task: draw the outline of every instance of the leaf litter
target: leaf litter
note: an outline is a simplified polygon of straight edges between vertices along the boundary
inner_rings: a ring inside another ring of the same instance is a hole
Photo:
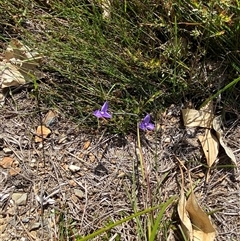
[[[181,187],[180,196],[177,208],[178,214],[179,216],[182,229],[185,239],[191,241],[213,241],[215,238],[215,230],[212,225],[207,214],[202,210],[198,204],[198,203],[194,194],[192,180],[189,172],[189,175],[188,173],[191,186],[191,190],[187,200],[186,199],[184,191],[185,186],[184,181],[184,177],[182,169],[182,163],[180,162],[181,165],[180,168],[182,180]]]
[[[234,154],[230,147],[229,147],[224,143],[222,134],[223,134],[221,127],[221,116],[215,116],[213,109],[213,101],[209,101],[208,103],[199,110],[191,109],[182,109],[182,115],[184,122],[185,127],[201,127],[206,129],[204,135],[199,135],[198,138],[200,142],[208,165],[208,169],[206,177],[206,181],[208,182],[211,168],[216,161],[218,157],[220,145],[223,148],[226,154],[237,168],[236,158]]]
[[[215,230],[212,225],[207,214],[202,210],[198,204],[198,203],[194,194],[193,190],[191,190],[191,193],[187,200],[186,206],[186,210],[188,213],[192,224],[193,232],[193,239],[191,240],[198,241],[213,241],[215,238]]]
[[[127,137],[127,144],[119,145],[121,139],[114,137],[91,136],[81,133],[73,123],[69,127],[69,121],[63,118],[61,123],[56,122],[56,113],[50,109],[43,120],[43,125],[39,125],[38,121],[31,113],[35,112],[33,104],[19,103],[22,109],[26,109],[29,113],[27,121],[22,119],[18,115],[12,117],[10,121],[2,123],[8,131],[3,133],[1,137],[4,141],[6,148],[13,150],[13,154],[19,161],[21,174],[17,173],[13,179],[2,167],[1,172],[4,188],[0,186],[0,196],[4,197],[5,206],[1,205],[8,218],[3,218],[9,230],[13,230],[10,223],[11,215],[14,213],[12,203],[8,201],[10,196],[6,192],[7,188],[13,186],[16,193],[24,193],[24,208],[37,202],[45,207],[37,206],[33,209],[29,209],[26,214],[35,221],[30,223],[26,222],[25,227],[28,233],[21,232],[22,236],[40,237],[44,232],[44,237],[49,238],[49,231],[44,230],[38,231],[44,225],[38,225],[34,233],[31,224],[41,222],[41,216],[47,220],[53,236],[56,235],[58,228],[55,221],[42,210],[52,211],[52,204],[60,210],[62,206],[66,206],[75,221],[82,227],[74,235],[89,233],[89,227],[106,221],[105,213],[117,220],[121,218],[120,212],[124,210],[130,214],[133,208],[129,204],[129,197],[126,193],[126,188],[132,189],[132,184],[129,180],[133,173],[132,166],[133,157],[136,150],[128,147],[134,146],[134,140],[131,136]],[[175,139],[171,136],[176,136],[176,121],[171,124],[172,113],[163,117],[165,129],[161,134],[161,139],[151,140],[155,147],[158,146],[159,150],[158,156],[161,156],[160,169],[155,170],[151,148],[144,146],[143,150],[148,161],[148,167],[152,176],[153,185],[158,182],[164,170],[169,172],[161,190],[165,201],[167,196],[176,194],[177,184],[173,181],[178,173],[174,171],[174,163],[168,153],[174,144],[173,139],[178,144],[182,141]],[[223,143],[223,135],[219,122],[215,123],[214,115],[210,107],[204,108],[199,111],[183,111],[183,117],[188,126],[199,126],[205,128],[205,134],[200,138],[209,168],[214,164],[218,154],[218,143],[225,149],[226,153],[237,166],[236,158],[231,150]],[[184,190],[184,186],[182,183],[178,207],[178,213],[187,237],[193,240],[214,240],[215,231],[207,215],[200,207],[192,190],[186,201]],[[238,199],[233,187],[229,189],[232,184],[228,179],[209,177],[209,187],[211,191],[208,193],[211,200],[208,206],[210,210],[221,205],[215,201],[223,202],[232,193],[231,199]],[[31,128],[38,125],[35,142],[41,142],[45,139],[44,146],[36,147],[28,137],[32,135]],[[130,237],[134,226],[129,224],[124,227],[118,227],[120,232]],[[234,222],[218,224],[217,228],[223,230],[230,229],[238,224]],[[215,190],[214,188],[218,180],[222,180],[222,187]],[[8,105],[2,109],[2,118],[8,111]],[[226,218],[224,214],[216,214],[217,220]],[[21,123],[16,134],[14,126],[16,122]],[[22,189],[29,190],[28,196],[32,198],[25,198],[27,192],[17,192]],[[13,214],[23,218],[20,213],[24,213],[19,206],[19,213]],[[82,200],[76,199],[76,189]],[[48,181],[44,184],[41,179],[47,177]],[[228,191],[226,196],[223,191],[226,185]],[[169,169],[169,162],[172,162],[173,170]],[[101,166],[104,171],[95,171]],[[212,132],[212,127],[216,132],[216,137]],[[47,159],[46,165],[42,164],[44,159]],[[19,235],[15,230],[12,235]],[[221,235],[216,240],[223,240]],[[168,138],[172,142],[164,142]],[[76,188],[72,190],[72,182]],[[204,195],[197,198],[205,199]],[[6,155],[0,151],[0,156]],[[35,195],[30,195],[33,189]],[[54,220],[60,217],[56,214]],[[65,142],[59,141],[64,137]],[[21,135],[21,141],[17,141]],[[69,167],[75,167],[71,171]],[[38,187],[32,189],[32,185]],[[83,226],[83,220],[87,224]],[[220,193],[222,199],[218,198]],[[44,153],[40,150],[44,148]],[[90,160],[90,156],[95,157]],[[225,211],[228,208],[224,206]],[[98,216],[101,212],[103,215]]]
[[[231,148],[230,148],[224,143],[223,136],[223,132],[221,128],[221,122],[222,124],[221,117],[222,116],[218,116],[214,118],[213,123],[213,128],[216,132],[216,135],[218,139],[220,144],[223,148],[228,157],[229,157],[235,166],[236,167],[237,167],[237,163],[236,158]]]
[[[11,39],[11,40],[3,56],[3,60],[0,63],[0,104],[3,105],[6,96],[8,92],[7,88],[20,86],[33,81],[33,79],[39,79],[42,75],[40,71],[37,68],[40,64],[43,57],[37,52],[32,50],[26,45],[23,44],[20,40],[16,39]]]

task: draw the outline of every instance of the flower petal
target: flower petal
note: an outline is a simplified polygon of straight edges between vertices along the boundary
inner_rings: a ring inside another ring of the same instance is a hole
[[[150,114],[147,114],[144,118],[144,120],[143,120],[146,124],[150,122]]]
[[[106,101],[103,105],[101,109],[102,112],[107,112],[108,108],[108,102]]]
[[[142,121],[139,126],[140,129],[145,130],[146,130],[146,125],[144,121]]]
[[[106,112],[104,112],[102,116],[105,118],[112,118],[112,115],[110,113]]]
[[[151,123],[147,123],[149,124],[145,127],[149,130],[154,130],[155,126],[155,125]]]
[[[95,110],[97,111],[94,111],[93,115],[97,117],[98,118],[102,118],[103,116],[100,110]]]
[[[154,130],[155,126],[153,123],[150,123],[150,114],[147,114],[144,118],[140,123],[139,128],[143,130],[148,130],[146,129],[150,130]]]

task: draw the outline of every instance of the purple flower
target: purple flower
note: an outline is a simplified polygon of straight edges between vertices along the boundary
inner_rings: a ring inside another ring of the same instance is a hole
[[[113,116],[109,113],[108,112],[108,102],[105,102],[102,107],[101,110],[97,110],[93,112],[95,113],[92,113],[98,118],[110,118]]]
[[[139,126],[140,129],[145,130],[153,130],[155,126],[154,125],[153,123],[150,123],[150,116],[148,113],[143,120],[141,122]]]

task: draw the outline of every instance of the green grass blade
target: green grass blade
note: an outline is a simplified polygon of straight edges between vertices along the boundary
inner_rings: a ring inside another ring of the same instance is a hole
[[[130,220],[142,215],[146,214],[160,208],[164,212],[169,205],[173,203],[173,202],[176,198],[176,196],[172,196],[169,200],[168,199],[166,203],[158,205],[154,207],[150,208],[144,210],[131,215],[127,217],[109,225],[98,230],[93,233],[86,236],[82,238],[78,238],[77,241],[84,241],[89,240],[108,231],[117,226],[120,225],[125,222],[130,221]],[[163,215],[162,213],[161,215]]]
[[[159,229],[159,226],[162,218],[165,212],[169,205],[171,205],[174,201],[174,199],[171,200],[171,202],[169,202],[170,198],[167,203],[166,201],[165,205],[164,203],[155,221],[152,229],[151,234],[149,241],[154,241],[156,236]]]
[[[218,97],[218,95],[222,93],[239,82],[240,81],[240,77],[239,77],[235,79],[231,82],[225,86],[216,93],[210,97],[205,101],[204,102],[201,106],[204,106],[210,101],[217,97]]]

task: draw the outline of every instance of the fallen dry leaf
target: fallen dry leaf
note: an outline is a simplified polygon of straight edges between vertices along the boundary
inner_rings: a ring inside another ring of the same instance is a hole
[[[12,149],[8,148],[9,147],[4,147],[3,150],[4,153],[7,154],[12,154],[13,153]]]
[[[68,166],[68,168],[71,172],[75,173],[73,172],[78,172],[81,168],[79,166],[75,165],[72,165],[72,164]]]
[[[43,120],[43,124],[47,127],[51,126],[56,120],[57,115],[54,111],[50,110],[49,110],[47,114],[45,116]]]
[[[221,117],[222,116],[218,116],[213,119],[213,128],[216,132],[216,135],[218,139],[220,144],[223,148],[226,154],[231,160],[236,167],[237,167],[237,163],[236,158],[232,150],[224,143],[223,138],[223,132],[221,128],[221,122],[222,124]]]
[[[205,105],[200,108],[200,111],[204,111],[210,113],[214,114],[212,113],[214,113],[213,102],[212,100],[210,101]]]
[[[118,176],[116,177],[118,178],[122,178],[126,176],[126,173],[124,172],[119,172]]]
[[[190,109],[191,108],[182,109],[182,114],[184,122],[184,125],[187,127],[201,127],[210,128],[212,125],[212,121],[214,117],[213,104],[212,100],[211,102],[210,100],[206,105],[200,108],[200,110]]]
[[[184,232],[186,240],[193,240],[193,233],[192,224],[189,218],[188,213],[186,209],[186,200],[184,192],[183,187],[181,189],[180,196],[178,204],[177,209],[181,224],[182,230]]]
[[[73,180],[69,180],[69,185],[73,187],[76,187],[77,185],[77,183]]]
[[[184,124],[187,127],[200,127],[211,128],[212,124],[212,121],[214,117],[213,113],[206,111],[191,109],[182,109],[182,113]]]
[[[206,129],[205,131],[205,135],[203,136],[199,136],[198,138],[202,146],[207,162],[209,168],[212,166],[216,159],[218,155],[219,151],[219,143],[216,137],[212,134],[210,129]]]
[[[206,175],[206,182],[208,183],[210,175],[210,169],[213,164],[216,160],[219,152],[219,142],[217,138],[213,135],[210,129],[206,129],[205,131],[205,135],[203,136],[199,136],[198,138],[202,146],[207,162],[208,167],[209,167],[207,172]]]
[[[44,138],[47,138],[48,136],[51,132],[52,131],[45,126],[43,124],[42,126],[38,126],[36,131],[35,142],[42,142]]]
[[[88,156],[90,161],[93,162],[95,161],[95,155],[93,153],[89,153],[89,155]]]
[[[193,234],[193,240],[196,241],[213,241],[215,237],[215,230],[212,225],[207,214],[200,208],[198,204],[194,194],[193,191],[192,191],[187,201],[186,205],[186,209],[189,214],[191,222],[192,222]]]
[[[24,76],[21,74],[17,67],[16,67],[10,63],[3,61],[4,62],[0,62],[0,77],[2,82],[1,87],[2,88],[17,86],[21,85],[26,83]]]
[[[32,50],[26,45],[17,39],[11,39],[11,40],[4,54],[4,58],[10,63],[20,67],[20,71],[24,72],[22,73],[24,74],[28,73],[37,77],[38,73],[37,68],[42,60],[42,56],[37,52]]]
[[[191,193],[187,201],[186,201],[184,193],[184,177],[181,165],[180,167],[181,174],[182,178],[182,181],[179,201],[177,209],[181,224],[182,230],[185,236],[184,240],[193,241],[213,241],[215,237],[215,230],[212,225],[206,213],[202,211],[198,204],[193,191],[192,182],[191,177],[189,172],[189,177],[191,184]]]
[[[11,40],[5,52],[4,57],[7,61],[13,65],[15,65],[24,77],[24,78],[26,82],[32,81],[32,76],[36,77],[34,78],[39,78],[41,75],[40,71],[36,70],[39,65],[42,59],[42,57],[38,52],[31,50],[28,46],[23,44],[22,42],[17,39],[11,39]]]
[[[12,59],[16,59],[23,60],[27,58],[31,58],[32,57],[31,50],[30,51],[29,47],[23,45],[18,39],[14,38],[9,42],[9,43],[6,50],[4,54],[4,58],[9,61]]]
[[[11,168],[9,172],[10,176],[15,176],[21,172],[21,168],[17,167],[13,168]]]
[[[4,54],[3,55],[4,59],[0,63],[0,101],[1,106],[3,106],[5,98],[8,92],[3,90],[4,88],[22,85],[27,82],[31,82],[33,78],[39,79],[42,75],[41,71],[37,69],[42,58],[39,53],[33,51],[27,46],[22,43],[17,39],[12,39],[9,44]]]
[[[181,227],[187,241],[188,240],[192,240],[193,238],[193,233],[192,224],[189,218],[188,211],[187,213],[186,206],[186,200],[184,192],[184,177],[181,165],[180,167],[181,174],[182,180],[181,186],[180,197],[178,203],[177,209],[180,220]]]
[[[86,141],[83,147],[84,150],[88,149],[91,143],[88,139],[87,143]]]
[[[4,157],[0,162],[0,166],[3,168],[10,168],[12,165],[14,160],[12,159],[14,158],[8,157]]]

